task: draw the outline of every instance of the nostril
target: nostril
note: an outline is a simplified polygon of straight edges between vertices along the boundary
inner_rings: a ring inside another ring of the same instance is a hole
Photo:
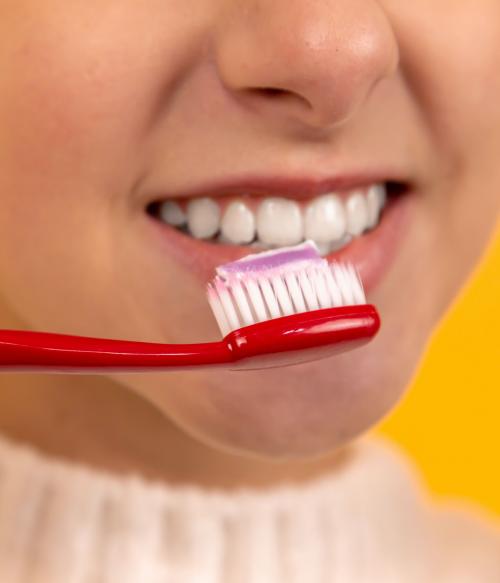
[[[298,108],[301,110],[310,110],[314,106],[302,95],[293,91],[276,87],[254,87],[247,90],[247,95],[249,94],[268,102],[271,101],[276,102],[281,106],[287,104],[287,107]]]
[[[287,94],[288,92],[289,91],[283,89],[270,87],[268,88],[256,88],[255,91],[257,93],[264,97],[268,97],[273,98],[280,97]]]

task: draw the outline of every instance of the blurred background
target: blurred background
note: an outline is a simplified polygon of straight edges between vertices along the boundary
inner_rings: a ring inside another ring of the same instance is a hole
[[[412,457],[432,491],[436,494],[464,498],[479,504],[500,518],[500,227],[489,252],[433,337],[426,356],[409,392],[396,410],[377,428],[377,432],[394,440]]]

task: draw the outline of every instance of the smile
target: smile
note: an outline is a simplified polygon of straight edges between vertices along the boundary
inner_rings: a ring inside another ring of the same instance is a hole
[[[402,235],[407,200],[415,198],[407,195],[410,186],[402,182],[376,180],[352,186],[314,192],[283,188],[283,195],[274,187],[271,196],[263,190],[241,189],[202,192],[188,195],[157,198],[148,204],[146,210],[170,257],[181,262],[189,269],[199,272],[205,280],[210,279],[215,268],[222,263],[237,259],[256,250],[277,248],[298,244],[305,240],[315,241],[321,254],[329,260],[344,260],[353,263],[359,270],[367,291],[374,285],[396,251],[396,239]]]
[[[308,200],[294,200],[278,196],[251,196],[197,197],[189,199],[166,200],[158,203],[151,211],[158,219],[192,237],[218,243],[233,245],[251,245],[255,248],[265,249],[298,244],[305,240],[313,240],[318,246],[322,255],[326,255],[349,244],[351,240],[376,227],[387,200],[387,188],[385,184],[374,184],[367,187],[341,193],[327,193]]]

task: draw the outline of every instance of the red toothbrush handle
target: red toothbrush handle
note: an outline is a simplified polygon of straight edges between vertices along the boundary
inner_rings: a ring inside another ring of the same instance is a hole
[[[112,372],[128,372],[166,368],[192,368],[199,366],[221,364],[231,362],[231,351],[223,341],[218,342],[194,344],[173,344],[151,343],[97,338],[33,331],[0,330],[0,371],[33,372],[95,373]]]
[[[166,344],[95,338],[33,331],[0,330],[0,372],[33,372],[95,374],[118,372],[137,372],[188,369],[203,367],[220,367],[234,369],[262,368],[287,365],[324,357],[367,341],[375,335],[381,323],[375,307],[368,305],[319,310],[273,319],[236,330],[218,342],[191,344]]]

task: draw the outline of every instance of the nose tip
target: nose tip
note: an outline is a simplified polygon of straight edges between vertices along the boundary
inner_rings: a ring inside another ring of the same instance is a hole
[[[220,30],[216,45],[216,58],[218,73],[223,84],[241,104],[275,121],[292,121],[316,129],[328,128],[345,122],[362,105],[378,82],[395,72],[399,59],[397,43],[388,19],[375,0],[274,0],[270,3],[248,0],[244,3],[246,10],[233,8],[232,16]]]

